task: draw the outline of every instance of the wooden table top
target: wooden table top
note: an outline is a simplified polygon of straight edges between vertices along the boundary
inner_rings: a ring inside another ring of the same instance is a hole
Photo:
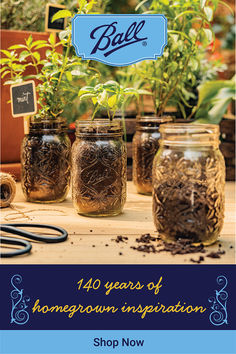
[[[30,254],[11,258],[1,258],[1,264],[194,264],[190,259],[198,259],[200,255],[204,255],[204,261],[200,264],[235,264],[235,182],[226,182],[226,206],[224,226],[219,241],[213,245],[206,248],[206,254],[199,253],[183,255],[172,255],[166,252],[155,253],[148,253],[138,252],[130,247],[137,246],[135,239],[143,234],[150,233],[157,236],[152,219],[151,197],[137,194],[134,186],[132,182],[128,182],[128,195],[123,214],[115,217],[97,218],[84,217],[77,214],[74,210],[70,195],[64,203],[46,204],[38,204],[25,202],[19,182],[17,185],[17,194],[11,207],[2,209],[1,212],[1,223],[20,222],[54,224],[65,228],[69,234],[68,240],[62,243],[48,244],[33,242],[32,250]],[[226,253],[217,259],[206,257],[207,253],[219,250],[219,243],[222,249]],[[113,240],[118,235],[128,236],[127,242],[120,242],[118,243]]]

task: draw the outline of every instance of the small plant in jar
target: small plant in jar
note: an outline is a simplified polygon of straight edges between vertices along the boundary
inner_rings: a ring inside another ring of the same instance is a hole
[[[94,105],[94,109],[91,120],[83,121],[77,120],[76,140],[72,149],[72,195],[74,206],[78,213],[87,216],[112,216],[120,214],[122,212],[126,199],[126,171],[127,160],[126,145],[123,139],[124,133],[120,119],[114,119],[116,111],[122,107],[126,96],[135,94],[133,89],[125,89],[113,80],[93,86],[83,87],[79,93],[81,100],[87,99],[91,99]],[[96,112],[101,108],[106,109],[109,119],[95,119]]]

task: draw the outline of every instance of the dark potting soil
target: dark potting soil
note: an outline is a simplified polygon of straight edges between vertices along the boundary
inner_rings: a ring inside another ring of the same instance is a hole
[[[117,215],[122,211],[126,198],[126,149],[121,137],[113,138],[103,137],[97,138],[88,137],[80,139],[73,144],[72,156],[73,160],[73,169],[72,173],[73,185],[73,202],[76,209],[80,214],[97,216],[102,215]],[[89,133],[95,133],[91,127],[92,131]]]
[[[204,261],[205,258],[202,256],[198,256],[200,257],[196,260],[192,258],[190,260],[191,262],[199,264]]]
[[[179,254],[183,254],[198,253],[198,252],[205,253],[204,245],[202,244],[201,244],[198,246],[196,246],[192,245],[191,240],[185,239],[178,239],[176,242],[172,243],[168,243],[164,241],[163,242],[163,248],[157,251],[160,252],[164,251],[169,252],[173,255]]]
[[[128,239],[128,237],[122,236],[123,235],[119,235],[114,239],[111,240],[117,242],[115,243],[126,242]]]
[[[146,233],[148,234],[144,234],[139,237],[141,238],[136,238],[136,242],[141,243],[150,243],[150,241],[156,241],[161,239],[158,237],[154,237],[149,234],[151,233]]]
[[[146,139],[144,138],[139,141],[136,139],[134,139],[133,144],[134,153],[133,162],[133,179],[139,193],[148,194],[152,194],[152,172],[153,160],[158,150],[159,146],[159,134],[154,134],[155,137],[149,135]]]
[[[225,251],[218,251],[216,252],[212,252],[207,255],[207,257],[215,259],[213,258],[221,258],[221,255],[225,254]]]
[[[189,239],[193,243],[202,243],[209,244],[214,242],[217,238],[223,226],[224,210],[224,177],[220,170],[221,166],[214,156],[206,156],[202,157],[197,161],[192,161],[172,152],[160,161],[155,171],[153,178],[154,182],[153,193],[153,209],[154,221],[157,231],[168,241],[175,241],[179,239]]]
[[[136,247],[135,246],[131,246],[130,248],[136,250],[140,252],[151,253],[157,253],[156,247],[154,245],[150,244],[142,244],[144,245],[140,245]]]
[[[22,185],[23,191],[28,200],[45,202],[50,201],[60,201],[64,199],[69,189],[70,175],[70,145],[65,141],[55,138],[51,135],[45,136],[34,134],[36,135],[30,135],[26,138],[24,138],[23,142],[21,155],[22,165]]]
[[[152,253],[169,252],[172,256],[179,254],[184,255],[188,254],[201,253],[206,254],[206,249],[203,244],[197,245],[199,246],[194,246],[191,242],[191,240],[185,239],[178,239],[176,242],[170,243],[163,241],[158,237],[152,236],[148,233],[142,235],[134,241],[139,245],[131,246],[129,247],[136,251],[144,253]],[[206,257],[215,258],[219,258],[226,253],[220,249],[217,252],[211,252],[205,255]],[[120,235],[115,238],[111,240],[118,243],[123,242],[127,243],[128,237]],[[205,260],[205,257],[200,255],[198,259],[189,258],[191,262],[199,264]],[[223,245],[219,244],[219,248]]]

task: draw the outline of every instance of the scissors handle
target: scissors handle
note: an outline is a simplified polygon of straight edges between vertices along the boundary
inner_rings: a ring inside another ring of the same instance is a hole
[[[4,231],[13,234],[17,235],[22,236],[31,240],[42,241],[40,242],[51,243],[55,243],[62,242],[66,240],[68,236],[68,232],[64,229],[60,227],[51,225],[41,224],[29,224],[19,223],[15,223],[13,224],[1,224],[0,227],[0,231]],[[20,229],[20,227],[32,227],[45,229],[49,229],[57,231],[61,234],[60,235],[54,236],[43,236],[35,234],[35,233]]]
[[[28,241],[20,239],[18,239],[10,237],[1,236],[0,239],[0,243],[5,244],[21,246],[25,247],[24,248],[15,250],[10,252],[4,252],[6,253],[1,252],[0,254],[1,258],[5,258],[12,257],[28,253],[31,251],[32,247],[31,243]]]

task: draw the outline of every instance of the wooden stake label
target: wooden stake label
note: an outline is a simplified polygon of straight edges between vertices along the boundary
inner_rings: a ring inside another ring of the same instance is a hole
[[[34,81],[28,81],[19,84],[11,85],[10,90],[11,100],[11,104],[12,116],[15,117],[19,117],[32,115],[36,113],[37,111],[37,105],[36,94],[35,85]]]

